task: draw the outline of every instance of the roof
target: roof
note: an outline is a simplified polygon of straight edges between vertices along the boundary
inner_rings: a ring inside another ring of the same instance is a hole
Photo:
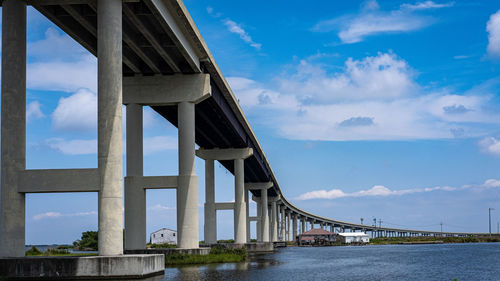
[[[308,236],[321,235],[334,235],[335,233],[324,230],[319,228],[315,228],[315,229],[310,230],[301,234],[302,235]]]
[[[366,237],[364,236],[368,237],[369,235],[363,232],[345,232],[343,233],[338,233],[338,235],[346,237],[362,237],[360,236]]]
[[[162,231],[166,231],[165,230],[173,232],[177,232],[178,231],[166,228],[162,228],[158,230],[151,233],[152,234]]]

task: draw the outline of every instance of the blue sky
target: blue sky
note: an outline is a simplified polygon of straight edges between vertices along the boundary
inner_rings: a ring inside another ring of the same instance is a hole
[[[327,217],[355,222],[382,219],[382,225],[437,230],[441,221],[446,231],[486,232],[488,228],[488,207],[497,208],[492,214],[494,227],[500,219],[500,109],[500,4],[494,1],[316,1],[313,5],[298,1],[216,1],[186,0],[185,4],[237,97],[268,157],[286,197],[299,207]],[[96,59],[31,7],[28,13],[28,84],[27,168],[79,168],[96,167]],[[84,231],[97,228],[97,194],[31,194],[27,196],[27,243],[71,243]],[[147,108],[144,113],[145,127],[145,175],[173,175],[177,173],[177,152],[176,129]],[[175,191],[154,191],[147,192],[147,233],[162,227],[175,228]],[[232,201],[234,196],[233,176],[216,164],[216,201]],[[232,238],[232,211],[218,213],[218,238]],[[199,178],[200,240],[203,236],[204,162],[197,159],[197,171]],[[252,203],[251,214],[256,212]]]

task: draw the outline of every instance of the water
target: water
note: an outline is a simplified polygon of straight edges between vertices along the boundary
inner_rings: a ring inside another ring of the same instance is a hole
[[[165,269],[165,276],[147,279],[152,281],[167,280],[314,280],[450,280],[500,280],[500,243],[480,243],[476,244],[405,245],[333,247],[292,247],[281,249],[274,253],[252,257],[248,262],[241,263],[195,266],[187,266]]]

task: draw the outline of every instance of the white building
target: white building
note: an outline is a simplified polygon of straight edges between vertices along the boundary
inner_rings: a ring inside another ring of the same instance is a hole
[[[173,244],[177,244],[177,231],[166,228],[162,228],[162,229],[156,231],[150,234],[150,243],[155,244],[166,244],[164,243]]]
[[[338,233],[338,240],[342,242],[347,244],[354,243],[369,243],[370,240],[369,235],[363,232],[346,232],[342,233]]]

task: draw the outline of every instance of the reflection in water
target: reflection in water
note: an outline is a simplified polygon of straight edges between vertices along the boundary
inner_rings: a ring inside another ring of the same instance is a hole
[[[149,281],[172,280],[319,280],[451,280],[499,280],[500,272],[500,243],[486,243],[484,244],[452,244],[430,245],[399,245],[348,247],[310,247],[304,248],[292,247],[279,250],[272,254],[251,256],[247,262],[174,267],[165,269],[165,275],[147,279]]]

